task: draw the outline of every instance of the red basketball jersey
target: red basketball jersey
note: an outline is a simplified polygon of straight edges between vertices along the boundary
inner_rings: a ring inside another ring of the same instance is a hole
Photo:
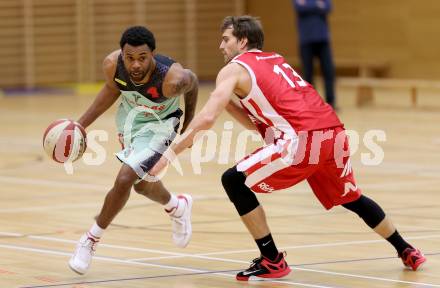
[[[265,136],[261,126],[267,126],[284,133],[291,137],[296,137],[300,131],[309,131],[341,126],[343,125],[330,105],[324,102],[323,100],[314,88],[300,77],[296,71],[289,65],[281,55],[272,52],[250,51],[235,57],[231,62],[238,63],[246,68],[252,79],[252,87],[250,93],[245,98],[240,100],[241,103],[261,132]]]

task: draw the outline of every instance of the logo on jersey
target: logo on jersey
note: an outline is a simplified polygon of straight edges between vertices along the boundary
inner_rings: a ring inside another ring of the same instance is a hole
[[[153,87],[148,88],[146,92],[153,98],[159,98],[159,94],[156,87],[153,86]]]
[[[269,185],[263,182],[262,181],[259,185],[258,183],[258,187],[262,190],[269,193],[273,192],[275,189]]]
[[[141,99],[141,95],[140,95],[136,93],[132,93],[132,97],[133,96],[135,101],[134,101],[136,105],[139,105],[139,99]]]
[[[355,192],[359,189],[358,188],[357,185],[355,185],[350,182],[346,182],[344,186],[344,194],[341,196],[343,197],[348,194],[348,193],[352,191]]]
[[[340,178],[342,178],[352,173],[352,168],[350,158],[349,158],[346,163],[344,167],[344,169],[341,175],[340,174]]]
[[[262,60],[277,58],[283,57],[282,56],[278,54],[273,54],[275,55],[263,56],[256,56],[257,61]]]
[[[127,86],[127,83],[121,80],[122,79],[114,78],[115,82],[116,82],[124,86]]]

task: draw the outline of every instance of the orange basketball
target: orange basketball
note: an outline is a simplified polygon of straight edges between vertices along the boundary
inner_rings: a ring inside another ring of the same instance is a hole
[[[48,156],[58,163],[73,162],[80,158],[86,150],[86,133],[83,127],[77,122],[67,119],[58,119],[49,125],[44,133],[43,140],[43,147]]]

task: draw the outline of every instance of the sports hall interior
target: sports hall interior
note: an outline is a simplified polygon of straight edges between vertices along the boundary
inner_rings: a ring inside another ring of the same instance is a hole
[[[404,237],[423,251],[428,260],[420,271],[405,270],[391,246],[372,231],[354,214],[340,207],[326,211],[315,198],[306,182],[289,189],[257,196],[265,208],[274,238],[280,250],[286,251],[292,271],[285,279],[243,282],[235,281],[235,274],[248,266],[250,260],[259,256],[258,250],[221,186],[220,178],[224,170],[234,165],[236,152],[244,147],[237,137],[244,129],[229,116],[224,112],[213,128],[217,149],[211,153],[206,150],[207,141],[203,141],[179,156],[182,174],[171,166],[162,180],[173,193],[189,193],[194,196],[192,241],[185,249],[175,248],[171,240],[171,224],[162,207],[133,192],[126,206],[108,228],[100,244],[88,275],[80,276],[69,270],[67,263],[79,237],[89,228],[116,176],[121,164],[113,155],[120,150],[114,122],[116,104],[86,130],[95,132],[95,141],[104,150],[88,149],[88,159],[80,159],[68,168],[48,158],[42,147],[43,132],[52,121],[62,118],[77,119],[93,100],[103,83],[102,60],[109,53],[117,49],[121,33],[130,25],[145,25],[155,33],[158,53],[168,55],[197,74],[200,81],[198,110],[204,105],[214,87],[215,76],[224,64],[219,50],[221,21],[225,16],[247,14],[260,17],[265,31],[265,50],[281,53],[295,70],[301,73],[295,15],[290,0],[19,0],[0,0],[0,7],[0,270],[0,287],[94,287],[364,287],[440,287],[440,64],[438,28],[440,24],[440,0],[388,0],[333,0],[333,10],[329,18],[333,55],[337,76],[336,88],[338,115],[358,141],[352,144],[352,162],[356,179],[364,194],[376,200],[384,209]],[[366,140],[372,131],[382,131],[385,137],[370,138],[384,151],[381,163],[365,164],[364,160],[373,154]],[[262,141],[248,140],[244,148],[248,153],[261,146]],[[221,148],[224,135],[232,135],[226,155]],[[202,153],[203,163],[191,163],[191,153]],[[316,89],[324,92],[318,68]]]

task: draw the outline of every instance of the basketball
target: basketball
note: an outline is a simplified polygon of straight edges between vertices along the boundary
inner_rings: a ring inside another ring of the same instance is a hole
[[[46,153],[50,157],[55,161],[59,163],[72,162],[77,160],[82,156],[86,149],[86,133],[83,127],[77,122],[67,119],[60,119],[51,123],[44,132],[43,141],[43,146]]]

